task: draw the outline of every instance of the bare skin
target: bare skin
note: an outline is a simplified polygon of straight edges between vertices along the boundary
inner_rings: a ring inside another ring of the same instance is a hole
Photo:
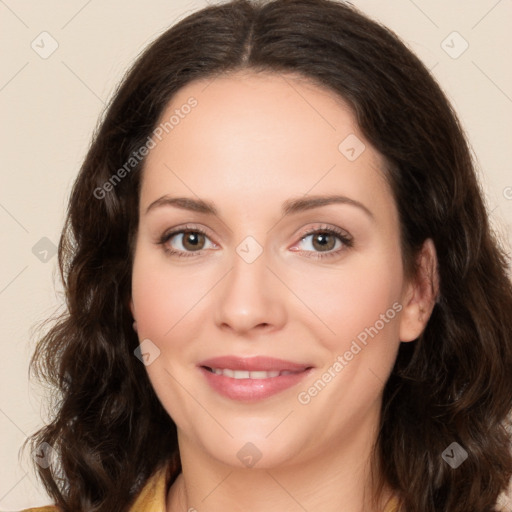
[[[137,322],[139,340],[150,339],[161,353],[146,369],[157,396],[177,426],[183,471],[169,490],[166,510],[210,512],[333,511],[356,512],[381,511],[392,490],[386,487],[378,508],[370,508],[371,483],[369,476],[371,451],[377,432],[383,388],[393,366],[400,343],[415,340],[424,329],[435,302],[435,248],[429,239],[425,244],[418,279],[406,281],[401,258],[397,207],[383,174],[384,161],[363,136],[349,108],[336,95],[291,76],[239,73],[189,84],[175,95],[161,119],[166,120],[193,95],[198,105],[156,144],[146,160],[140,199],[140,219],[134,260],[131,311]],[[252,404],[227,398],[211,388],[197,366],[203,359],[230,354],[244,357],[263,355],[308,364],[314,368],[301,383]],[[339,202],[282,215],[284,201],[337,194],[359,203]],[[218,210],[216,216],[171,205],[147,208],[164,195],[212,202]],[[158,241],[163,233],[186,228],[191,231],[200,227],[207,235],[175,234],[164,246],[187,256],[168,255]],[[245,445],[260,459],[251,467],[238,456]],[[353,343],[372,325],[375,330],[356,354]],[[351,134],[356,136],[347,149],[339,144]],[[324,230],[338,229],[351,244]],[[308,392],[321,379],[326,386]],[[346,364],[332,368],[340,355]],[[314,231],[324,233],[323,246]],[[249,263],[244,255],[259,255]],[[434,276],[434,289],[428,278]]]

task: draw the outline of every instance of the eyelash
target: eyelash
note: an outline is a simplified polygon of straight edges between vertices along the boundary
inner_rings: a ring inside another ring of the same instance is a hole
[[[318,260],[331,257],[338,256],[340,252],[352,247],[353,245],[353,239],[344,232],[336,228],[330,227],[318,227],[304,233],[300,238],[300,241],[309,236],[321,233],[324,234],[334,235],[343,243],[344,247],[335,251],[325,252],[316,252],[314,256],[307,256]],[[164,252],[170,256],[187,257],[192,257],[196,255],[201,254],[203,250],[188,252],[178,251],[169,248],[166,244],[172,237],[178,234],[191,233],[199,233],[207,237],[209,236],[204,230],[198,227],[190,226],[185,226],[167,233],[164,233],[157,242],[158,245],[162,245]],[[304,251],[298,250],[299,253],[310,253],[313,251]]]

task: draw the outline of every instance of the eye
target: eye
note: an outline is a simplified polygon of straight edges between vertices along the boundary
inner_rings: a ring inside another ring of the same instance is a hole
[[[321,258],[336,256],[347,249],[353,246],[353,238],[347,233],[337,228],[329,227],[321,227],[309,231],[301,237],[300,243],[306,246],[306,250],[292,248],[292,250],[299,252],[310,253],[308,257]]]
[[[338,228],[321,226],[303,233],[298,244],[303,244],[306,248],[302,249],[295,246],[290,249],[310,257],[317,259],[336,256],[353,246],[353,239],[348,233]],[[201,228],[194,226],[184,226],[163,234],[157,243],[163,246],[165,253],[171,256],[186,257],[192,257],[201,254],[203,250],[212,249],[218,246],[210,240],[206,232]]]
[[[183,227],[163,234],[158,243],[162,245],[167,254],[179,256],[194,256],[194,253],[199,253],[203,250],[209,248],[206,243],[209,239],[205,231],[197,227]],[[211,245],[215,248],[215,244],[210,241]]]

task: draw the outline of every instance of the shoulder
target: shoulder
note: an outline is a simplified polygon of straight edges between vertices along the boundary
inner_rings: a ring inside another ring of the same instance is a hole
[[[390,498],[385,507],[384,512],[398,512],[399,510],[399,501],[397,496],[395,495]]]
[[[31,508],[21,510],[20,512],[59,512],[59,508],[55,506],[50,505],[46,505],[46,506]]]

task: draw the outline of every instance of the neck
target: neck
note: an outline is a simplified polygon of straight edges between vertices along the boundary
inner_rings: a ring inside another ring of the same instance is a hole
[[[370,475],[372,439],[375,443],[375,418],[369,418],[366,422],[358,425],[349,437],[345,433],[331,443],[323,452],[316,450],[313,456],[297,458],[282,465],[265,468],[242,468],[229,465],[212,458],[178,430],[178,438],[182,463],[182,471],[170,488],[167,499],[167,512],[187,511],[216,512],[244,509],[253,512],[294,512],[302,510],[321,510],[325,512],[381,512],[393,493],[386,485],[375,506],[371,500],[373,489]]]

